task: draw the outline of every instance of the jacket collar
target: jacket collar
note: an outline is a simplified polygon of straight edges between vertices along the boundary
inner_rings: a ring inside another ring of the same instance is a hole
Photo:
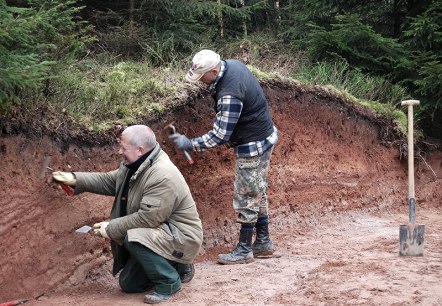
[[[157,157],[161,151],[161,148],[158,142],[157,142],[153,150],[152,151],[143,163],[139,166],[138,170],[134,173],[130,179],[130,181],[132,181],[136,180],[137,176],[152,165],[154,161]]]
[[[209,87],[215,88],[224,75],[227,68],[227,62],[223,61],[221,61],[220,70],[215,80]]]

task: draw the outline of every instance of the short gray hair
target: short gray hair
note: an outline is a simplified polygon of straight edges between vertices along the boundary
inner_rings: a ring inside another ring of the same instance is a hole
[[[133,125],[128,127],[123,131],[121,135],[125,135],[131,145],[138,147],[143,146],[147,152],[148,151],[154,148],[156,144],[156,137],[152,129],[145,125]]]

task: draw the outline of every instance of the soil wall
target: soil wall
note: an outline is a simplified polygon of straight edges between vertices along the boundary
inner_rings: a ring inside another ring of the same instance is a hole
[[[406,160],[399,159],[399,146],[389,132],[391,125],[385,124],[369,112],[354,107],[323,90],[306,89],[296,85],[266,84],[265,88],[274,121],[281,135],[272,158],[268,189],[272,227],[280,235],[298,235],[327,215],[331,218],[342,212],[356,210],[389,210],[407,206],[407,173]],[[116,168],[120,161],[115,145],[87,146],[68,145],[62,146],[45,136],[30,139],[24,135],[0,137],[0,206],[2,210],[0,217],[0,239],[2,247],[2,261],[0,277],[0,301],[28,297],[36,297],[59,290],[80,288],[93,291],[115,282],[107,270],[111,257],[108,242],[89,234],[77,234],[74,230],[86,224],[90,225],[108,218],[112,202],[111,198],[91,194],[69,197],[60,190],[52,188],[47,182],[51,171],[47,171],[42,179],[40,175],[45,159],[52,169],[66,171],[108,171]],[[164,127],[173,121],[179,132],[191,137],[200,136],[212,127],[213,116],[212,101],[210,97],[198,96],[186,104],[157,119],[144,122],[153,128],[160,144],[182,171],[194,195],[204,227],[204,244],[197,261],[214,260],[219,250],[227,250],[236,240],[238,228],[231,205],[232,194],[234,158],[232,150],[222,147],[203,153],[192,153],[195,162],[193,166],[188,165],[182,153],[174,148],[168,139]],[[441,193],[440,182],[434,178],[442,175],[441,154],[436,152],[426,156],[425,163],[417,160],[416,193],[420,204],[435,207],[440,206]]]

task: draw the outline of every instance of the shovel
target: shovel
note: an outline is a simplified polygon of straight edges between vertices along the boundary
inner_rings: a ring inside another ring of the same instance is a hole
[[[408,105],[408,170],[409,192],[409,225],[400,225],[400,248],[399,252],[400,256],[423,256],[424,246],[424,239],[425,225],[419,225],[415,224],[415,206],[416,204],[414,192],[414,154],[413,131],[413,105],[419,105],[419,100],[408,100],[400,102],[402,106]]]

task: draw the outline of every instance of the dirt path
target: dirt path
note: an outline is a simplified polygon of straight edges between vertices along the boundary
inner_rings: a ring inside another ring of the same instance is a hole
[[[318,224],[306,230],[304,234],[292,234],[289,229],[284,229],[276,224],[272,225],[273,232],[284,233],[275,236],[278,248],[282,254],[282,258],[262,259],[247,265],[226,266],[215,264],[215,259],[196,263],[197,272],[193,281],[184,286],[183,290],[164,305],[442,305],[442,233],[442,216],[439,209],[418,210],[418,222],[426,225],[425,242],[425,252],[423,257],[402,257],[398,256],[399,234],[399,227],[408,217],[406,213],[364,212],[354,212],[335,215],[323,220],[317,220]],[[112,288],[108,288],[99,292],[86,292],[82,289],[67,295],[64,291],[41,297],[39,301],[28,302],[28,305],[142,305],[143,294],[134,294],[130,295],[122,293],[116,285]]]

